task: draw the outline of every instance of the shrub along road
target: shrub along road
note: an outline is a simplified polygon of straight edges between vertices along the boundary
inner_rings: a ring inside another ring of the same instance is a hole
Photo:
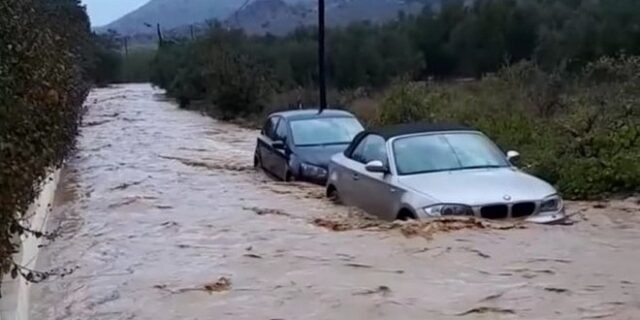
[[[633,199],[598,204],[571,203],[570,211],[578,213],[572,226],[515,226],[511,223],[487,224],[460,222],[394,225],[365,218],[349,209],[334,206],[322,198],[322,188],[301,184],[289,185],[272,181],[250,168],[256,132],[219,122],[194,112],[180,110],[148,85],[128,85],[94,90],[87,101],[88,107],[76,155],[67,162],[50,222],[50,229],[60,227],[61,237],[44,248],[38,262],[39,268],[78,268],[72,275],[33,285],[32,318],[37,319],[423,319],[493,318],[580,319],[587,318],[630,319],[640,312],[640,275],[637,270],[640,217]]]

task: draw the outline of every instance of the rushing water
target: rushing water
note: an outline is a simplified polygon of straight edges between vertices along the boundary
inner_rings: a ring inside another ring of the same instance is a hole
[[[45,247],[38,261],[39,269],[77,268],[73,274],[33,285],[31,319],[158,319],[580,319],[640,319],[640,214],[634,201],[608,203],[596,210],[592,204],[571,203],[576,223],[564,226],[532,226],[507,230],[473,228],[435,234],[433,239],[406,236],[412,233],[359,217],[322,199],[322,188],[299,184],[276,183],[251,169],[256,132],[210,119],[195,112],[180,110],[149,85],[129,85],[94,90],[86,102],[88,107],[76,155],[66,164],[49,228],[60,228],[61,237]],[[342,223],[351,231],[332,232],[330,223]]]

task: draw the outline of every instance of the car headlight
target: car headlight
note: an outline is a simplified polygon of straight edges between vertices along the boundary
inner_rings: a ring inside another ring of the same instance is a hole
[[[431,206],[424,208],[425,213],[431,217],[450,216],[473,216],[474,212],[470,206],[457,204],[442,204],[438,205]]]
[[[543,200],[540,206],[540,212],[554,212],[558,211],[562,208],[563,202],[560,196],[556,195],[555,195],[548,197]]]
[[[304,176],[315,177],[326,177],[327,175],[327,170],[323,168],[313,165],[305,163],[302,163],[300,166],[301,171]]]

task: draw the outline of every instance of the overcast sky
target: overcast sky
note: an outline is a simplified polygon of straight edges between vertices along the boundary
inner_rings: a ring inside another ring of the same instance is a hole
[[[129,12],[139,7],[149,0],[81,0],[87,6],[87,10],[90,17],[92,26],[102,26],[111,22]]]

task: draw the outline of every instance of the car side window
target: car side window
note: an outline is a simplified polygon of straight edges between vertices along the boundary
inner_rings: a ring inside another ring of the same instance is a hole
[[[276,131],[275,130],[274,140],[283,141],[283,142],[287,140],[287,123],[285,120],[281,120],[278,124]]]
[[[388,163],[388,158],[386,146],[386,141],[381,137],[377,135],[369,135],[364,138],[356,148],[351,155],[351,158],[354,160],[365,164],[375,160],[382,161],[386,166]]]
[[[262,133],[264,135],[272,139],[275,137],[275,133],[276,127],[278,123],[279,118],[277,117],[270,117],[266,122],[263,128]]]

